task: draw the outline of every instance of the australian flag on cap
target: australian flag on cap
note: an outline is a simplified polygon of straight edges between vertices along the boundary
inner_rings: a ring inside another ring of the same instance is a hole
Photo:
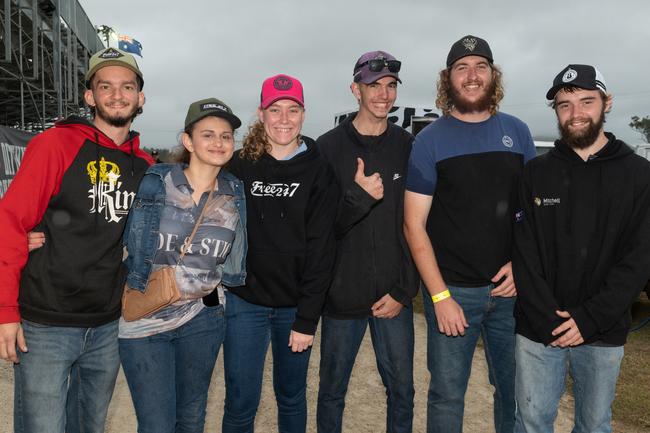
[[[128,36],[124,35],[119,35],[118,40],[118,48],[123,51],[138,55],[138,56],[142,57],[142,47],[141,43],[134,39]]]

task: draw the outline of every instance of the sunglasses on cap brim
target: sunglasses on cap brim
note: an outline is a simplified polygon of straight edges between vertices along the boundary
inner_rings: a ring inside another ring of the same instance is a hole
[[[355,71],[356,72],[364,66],[368,64],[368,69],[372,72],[379,72],[386,68],[392,73],[396,73],[400,71],[401,67],[401,61],[395,60],[389,60],[382,58],[376,58],[364,62],[356,66]]]

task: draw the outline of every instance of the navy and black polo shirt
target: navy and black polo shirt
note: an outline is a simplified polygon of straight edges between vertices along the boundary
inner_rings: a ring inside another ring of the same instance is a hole
[[[407,191],[434,196],[427,223],[427,229],[443,278],[447,284],[465,287],[476,287],[489,284],[491,279],[511,257],[512,224],[514,219],[517,182],[524,164],[535,156],[534,144],[527,125],[515,117],[502,113],[498,113],[483,122],[471,123],[462,121],[452,116],[444,116],[431,124],[417,135],[410,158],[406,186]]]

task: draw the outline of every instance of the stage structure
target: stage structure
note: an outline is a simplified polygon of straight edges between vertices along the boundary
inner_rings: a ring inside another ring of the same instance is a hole
[[[36,132],[49,128],[56,119],[72,114],[88,114],[83,102],[84,78],[89,57],[104,46],[90,20],[77,0],[0,0],[0,125]]]

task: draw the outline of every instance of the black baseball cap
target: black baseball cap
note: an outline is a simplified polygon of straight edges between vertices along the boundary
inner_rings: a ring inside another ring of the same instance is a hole
[[[605,81],[603,76],[594,66],[578,64],[571,64],[566,67],[557,75],[553,81],[553,85],[548,91],[546,95],[547,100],[553,100],[560,89],[566,87],[575,87],[587,90],[599,90],[606,94],[607,92]]]
[[[456,61],[464,57],[474,55],[484,57],[492,64],[493,60],[492,53],[488,43],[484,39],[471,35],[467,35],[455,42],[451,48],[448,55],[446,64],[449,69]]]
[[[223,118],[229,122],[234,130],[241,126],[241,122],[240,120],[225,103],[215,98],[207,98],[194,102],[189,106],[185,121],[185,128],[194,123],[208,116],[214,116]]]

